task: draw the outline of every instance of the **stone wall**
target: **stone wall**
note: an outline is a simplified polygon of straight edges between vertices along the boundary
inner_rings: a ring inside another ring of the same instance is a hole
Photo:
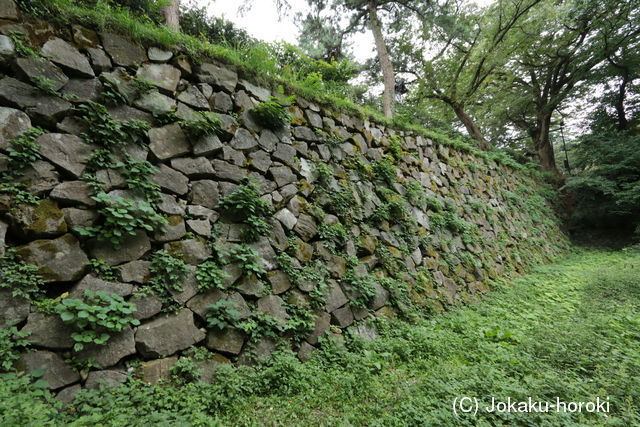
[[[429,314],[452,304],[472,301],[475,295],[489,290],[488,281],[550,257],[566,244],[551,210],[538,193],[538,185],[523,173],[411,132],[399,131],[298,98],[289,108],[292,124],[275,131],[261,128],[248,110],[271,97],[272,91],[243,79],[231,68],[212,62],[198,64],[180,52],[139,45],[115,34],[100,33],[75,25],[55,29],[42,22],[20,22],[9,0],[0,0],[0,166],[5,188],[0,196],[0,250],[15,246],[22,260],[37,267],[47,298],[82,298],[84,290],[103,290],[135,303],[140,326],[130,326],[103,345],[91,345],[74,353],[73,329],[54,314],[0,287],[0,323],[28,331],[35,350],[24,354],[17,366],[28,369],[45,368],[45,380],[66,399],[82,386],[95,387],[100,379],[114,384],[123,381],[132,362],[142,360],[137,373],[151,382],[167,376],[168,370],[186,350],[196,345],[211,350],[212,359],[201,364],[206,378],[223,362],[251,363],[284,345],[306,360],[326,334],[339,339],[344,333],[370,338],[376,335],[374,318]],[[138,230],[119,249],[106,241],[87,237],[78,230],[102,224],[106,218],[98,212],[109,204],[91,197],[99,192],[137,202],[145,198],[127,180],[126,159],[155,166],[151,181],[159,187],[160,199],[150,205],[168,221],[164,228],[152,231]],[[245,177],[253,177],[272,212],[269,233],[246,245],[257,253],[260,268],[250,271],[225,251],[242,248],[245,225],[236,214],[221,210],[218,202],[238,189]],[[95,153],[102,148],[87,137],[96,124],[82,119],[80,106],[92,102],[109,104],[108,114],[121,124],[136,118],[151,124],[142,144],[129,143],[112,153],[113,163],[96,167]],[[151,259],[162,248],[185,262],[189,267],[170,290],[173,307],[153,292],[141,293],[153,277]],[[260,325],[255,334],[230,325],[222,329],[207,326],[207,307],[226,298],[238,309],[237,321],[252,319]],[[34,139],[41,157],[19,171],[10,171],[12,140],[37,125],[45,131]],[[203,119],[197,112],[216,112],[222,123],[222,131],[196,139],[179,123]],[[206,260],[218,265],[226,273],[220,286],[202,292],[196,274]],[[9,33],[16,30],[25,33],[39,56],[22,55]],[[99,259],[116,268],[117,280],[106,280],[88,266],[89,259]],[[18,182],[39,200],[23,204],[6,184]],[[78,361],[92,359],[92,367],[80,370],[64,362],[71,357]]]

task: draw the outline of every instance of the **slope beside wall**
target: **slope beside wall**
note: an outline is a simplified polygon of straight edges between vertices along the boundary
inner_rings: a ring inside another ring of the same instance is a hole
[[[35,265],[43,284],[18,296],[8,287],[8,268],[0,288],[0,324],[29,332],[33,349],[15,364],[22,369],[44,368],[50,387],[69,397],[82,386],[95,387],[99,380],[120,383],[135,364],[141,377],[152,382],[165,377],[184,351],[196,345],[211,351],[200,364],[206,380],[222,362],[252,363],[284,346],[306,360],[326,335],[339,338],[345,333],[376,337],[374,318],[425,315],[455,303],[473,301],[474,295],[489,290],[488,281],[547,259],[566,247],[566,240],[537,183],[523,173],[408,132],[397,131],[299,99],[288,108],[292,123],[276,131],[260,127],[249,110],[272,96],[271,91],[243,79],[233,70],[215,62],[198,64],[178,52],[137,44],[115,34],[100,33],[75,25],[55,29],[42,22],[21,22],[12,2],[0,0],[0,172],[3,176],[0,198],[0,249],[4,267]],[[63,322],[54,305],[66,298],[82,299],[85,291],[106,291],[136,305],[135,320],[103,345],[88,344],[74,352],[74,325]],[[247,218],[247,206],[258,206],[244,177],[252,177],[270,211],[268,232]],[[117,228],[138,227],[116,248],[106,239],[115,204],[134,216],[121,218]],[[222,131],[204,136],[200,112],[214,111],[222,121]],[[160,218],[167,220],[163,229],[144,230]],[[151,210],[131,209],[146,199]],[[244,203],[222,209],[221,200]],[[22,156],[30,146],[37,148],[34,157]],[[259,234],[252,242],[246,232]],[[27,35],[23,44],[17,31]]]

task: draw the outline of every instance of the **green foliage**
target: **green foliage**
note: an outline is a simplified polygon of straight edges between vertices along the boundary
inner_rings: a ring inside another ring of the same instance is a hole
[[[81,351],[86,344],[105,345],[113,334],[120,332],[130,325],[138,326],[140,322],[131,316],[136,310],[135,305],[125,301],[121,296],[100,291],[85,290],[83,299],[64,298],[56,308],[56,310],[63,322],[72,325],[76,331],[71,335],[75,342],[74,351]]]
[[[170,368],[171,377],[172,381],[177,384],[182,385],[193,382],[198,381],[201,374],[198,364],[192,357],[182,357]]]
[[[167,220],[162,216],[156,212],[152,205],[145,201],[138,201],[117,197],[111,198],[105,192],[100,192],[96,195],[91,197],[98,204],[99,208],[97,212],[100,216],[100,220],[98,224],[94,226],[75,229],[77,232],[84,236],[108,241],[116,248],[121,247],[125,240],[131,236],[135,236],[141,230],[151,232],[157,230],[162,226],[167,224]]]
[[[227,250],[218,250],[219,255],[229,263],[238,263],[243,272],[248,275],[253,274],[260,276],[266,273],[260,261],[261,257],[254,249],[247,245],[241,244],[243,245],[237,245]]]
[[[360,264],[356,257],[349,257],[347,260],[347,270],[345,274],[342,278],[343,283],[350,289],[354,296],[349,302],[352,306],[360,308],[366,308],[368,302],[376,295],[375,278],[368,274],[363,274],[358,268]]]
[[[275,130],[281,129],[290,123],[291,117],[287,111],[284,104],[280,100],[274,99],[274,100],[263,102],[254,107],[249,110],[252,116],[260,126],[268,129]]]
[[[152,164],[147,161],[138,161],[133,159],[129,156],[125,156],[125,161],[114,163],[113,168],[118,168],[125,179],[128,188],[136,192],[145,197],[148,202],[155,204],[159,202],[161,197],[160,187],[152,181],[153,176],[157,169]]]
[[[55,398],[53,394],[49,391],[47,382],[41,379],[37,379],[37,374],[13,373],[0,374],[0,412],[3,424],[8,426],[51,425],[60,423],[62,402]]]
[[[173,108],[165,112],[159,113],[154,113],[153,116],[154,120],[159,126],[163,126],[168,125],[172,123],[179,122],[180,120],[176,113],[176,109]]]
[[[226,299],[222,299],[210,305],[209,304],[206,316],[209,328],[215,328],[222,330],[228,327],[236,325],[240,319],[241,315],[240,311],[238,311],[236,302]]]
[[[388,148],[391,155],[395,161],[401,161],[404,153],[402,145],[402,138],[397,135],[391,137],[389,142],[389,146]]]
[[[326,248],[335,253],[340,248],[344,246],[349,237],[349,231],[340,223],[331,224],[331,225],[322,223],[318,229],[318,234],[321,239],[323,239],[323,243]]]
[[[159,297],[163,305],[163,310],[168,311],[172,311],[178,309],[179,305],[171,293],[182,291],[182,283],[187,271],[187,265],[180,259],[174,257],[165,250],[159,250],[154,253],[151,258],[150,275],[149,281],[140,292],[143,294],[153,294]]]
[[[202,118],[198,120],[186,120],[180,121],[180,125],[189,138],[195,140],[209,135],[220,134],[222,127],[222,123],[218,117],[212,113],[206,112],[197,112]]]
[[[314,308],[321,308],[325,301],[325,292],[327,288],[327,284],[329,277],[329,272],[327,266],[318,259],[314,263],[300,267],[296,260],[289,255],[283,252],[277,256],[278,267],[287,275],[292,285],[296,286],[313,284],[313,288],[308,294],[311,299],[311,306]]]
[[[224,281],[229,275],[221,268],[217,262],[209,260],[199,264],[197,267],[196,274],[197,284],[199,291],[207,291],[215,288],[220,289],[224,289]]]
[[[39,56],[39,52],[30,47],[26,41],[26,37],[24,33],[20,31],[10,31],[9,36],[13,42],[15,47],[16,52],[19,56],[26,57],[34,57]]]
[[[327,207],[328,210],[342,219],[347,220],[351,219],[353,216],[358,214],[359,207],[356,200],[353,187],[348,183],[344,181],[340,181],[340,191],[330,191],[328,195],[329,197],[329,203]]]
[[[425,191],[422,185],[418,182],[414,180],[408,180],[404,185],[406,193],[406,198],[411,205],[424,208],[427,204]]]
[[[93,102],[78,105],[77,110],[80,116],[86,122],[88,130],[81,136],[88,142],[103,147],[112,151],[117,148],[122,148],[131,143],[141,145],[145,144],[147,137],[147,133],[150,128],[149,123],[139,120],[130,120],[122,123],[112,118],[107,109],[103,105]]]
[[[0,258],[0,287],[11,290],[13,296],[20,296],[29,300],[39,300],[44,294],[43,287],[44,283],[41,277],[38,273],[38,267],[34,265],[26,263],[21,260],[14,248],[7,248],[4,256]]]
[[[390,186],[394,185],[397,181],[397,169],[395,165],[395,161],[393,157],[386,155],[380,160],[373,163],[372,168],[373,173],[376,178],[381,181],[385,182]]]
[[[12,370],[14,363],[20,358],[20,354],[29,348],[30,343],[28,339],[30,332],[19,332],[15,326],[9,326],[7,327],[0,328],[0,372],[7,372]]]
[[[108,79],[101,79],[102,85],[102,90],[101,95],[106,105],[116,106],[119,105],[127,104],[127,98],[119,90],[115,83]]]
[[[21,182],[0,182],[0,194],[5,194],[9,195],[11,199],[14,204],[22,204],[33,205],[37,204],[40,200],[38,196],[28,191],[26,185]],[[3,179],[7,178],[11,179],[10,175],[7,174]]]
[[[315,170],[314,170],[318,183],[322,186],[327,187],[332,182],[333,178],[333,168],[328,164],[317,160],[314,164]]]
[[[21,170],[31,166],[33,163],[42,158],[39,149],[39,145],[35,142],[37,138],[45,133],[41,128],[35,127],[27,130],[18,136],[9,140],[7,149],[8,155],[8,175],[15,177],[21,173]]]
[[[270,204],[266,201],[260,198],[261,193],[259,185],[255,181],[250,178],[243,178],[239,186],[231,193],[223,197],[220,201],[219,206],[227,215],[240,220],[245,223],[242,237],[245,242],[252,242],[257,240],[268,233],[271,227],[268,221],[271,215],[272,211]]]
[[[117,269],[109,265],[103,260],[92,258],[88,263],[93,273],[98,277],[103,280],[112,282],[116,282],[118,279],[117,273]]]

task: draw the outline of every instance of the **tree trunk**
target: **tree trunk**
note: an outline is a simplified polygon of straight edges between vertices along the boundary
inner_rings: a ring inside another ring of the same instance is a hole
[[[383,111],[386,117],[393,118],[393,111],[395,95],[395,79],[393,65],[390,59],[385,41],[382,33],[381,24],[378,18],[375,2],[371,0],[368,3],[369,17],[371,29],[374,37],[378,58],[382,69],[384,85],[383,102]]]
[[[172,29],[177,30],[179,29],[179,12],[180,0],[167,0],[169,4],[161,9],[164,16],[166,26]]]
[[[626,89],[629,82],[629,69],[626,67],[620,67],[622,70],[622,81],[619,88],[618,95],[616,100],[615,107],[617,113],[618,121],[618,131],[625,131],[628,127],[628,122],[626,116],[625,106],[624,104],[626,96]]]
[[[558,178],[562,178],[562,175],[557,168],[555,161],[555,156],[553,146],[550,140],[550,134],[551,114],[544,113],[539,115],[536,121],[536,128],[534,134],[534,147],[537,154],[543,170],[552,173]]]
[[[480,149],[485,151],[489,149],[489,145],[488,141],[484,138],[480,130],[472,118],[464,111],[464,107],[456,104],[453,108],[458,119],[462,122],[466,129],[468,133],[473,139],[477,141]]]

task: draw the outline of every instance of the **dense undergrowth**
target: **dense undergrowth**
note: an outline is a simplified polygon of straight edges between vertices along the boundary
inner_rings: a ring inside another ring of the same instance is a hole
[[[390,121],[374,108],[358,105],[352,96],[354,89],[346,83],[350,70],[342,63],[309,64],[316,60],[307,57],[295,47],[288,45],[257,42],[243,44],[231,43],[212,43],[204,37],[198,37],[171,30],[154,22],[150,19],[135,15],[131,11],[104,0],[18,0],[22,10],[33,17],[60,24],[77,23],[96,29],[117,32],[147,44],[184,50],[196,63],[211,59],[220,61],[235,67],[241,76],[274,89],[294,94],[341,112],[399,129],[412,131],[445,145],[534,174],[539,174],[537,164],[529,163],[523,166],[502,150],[483,151],[477,148],[470,138],[452,134],[446,130],[427,129],[419,123],[411,122],[399,116]],[[324,76],[342,76],[336,80]]]
[[[555,264],[539,267],[529,275],[495,284],[497,289],[482,302],[412,324],[391,321],[378,324],[382,337],[370,342],[347,338],[348,348],[327,340],[309,363],[299,363],[293,354],[282,354],[262,368],[222,366],[213,385],[186,381],[184,368],[170,385],[148,386],[132,381],[122,388],[103,391],[83,391],[68,408],[56,402],[48,392],[30,383],[28,377],[5,374],[0,382],[0,412],[3,426],[54,423],[138,425],[488,425],[639,425],[640,417],[640,250],[631,249],[615,252],[580,249]],[[454,397],[475,397],[488,406],[491,396],[500,399],[555,401],[590,401],[609,398],[609,414],[547,413],[496,414],[479,411],[477,417],[453,415],[452,407]]]

